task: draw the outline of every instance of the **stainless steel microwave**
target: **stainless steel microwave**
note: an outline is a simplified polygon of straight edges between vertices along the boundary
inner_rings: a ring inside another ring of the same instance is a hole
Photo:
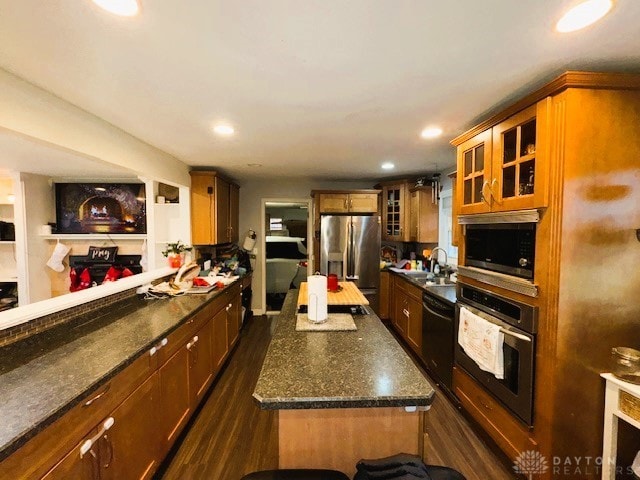
[[[535,255],[535,243],[536,223],[496,223],[492,224],[474,224],[466,226],[465,265],[502,273],[528,279],[533,279]]]

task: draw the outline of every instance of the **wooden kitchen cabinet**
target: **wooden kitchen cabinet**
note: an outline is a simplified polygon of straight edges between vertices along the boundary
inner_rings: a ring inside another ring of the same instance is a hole
[[[509,458],[517,458],[523,451],[533,451],[537,449],[537,443],[531,438],[527,427],[520,422],[479,385],[475,380],[458,367],[454,365],[453,372],[453,389],[456,396],[460,401],[463,407],[486,431]]]
[[[138,479],[148,479],[152,477],[161,459],[160,448],[162,433],[157,427],[157,419],[160,413],[158,409],[160,405],[160,384],[158,371],[156,372],[131,394],[111,415],[114,420],[114,424],[102,437],[100,441],[104,444],[100,449],[100,480]]]
[[[227,180],[214,171],[191,171],[191,216],[192,244],[197,245],[209,245],[233,242],[237,242],[239,237],[238,231],[239,217],[239,186]]]
[[[163,434],[160,451],[162,455],[166,454],[188,420],[191,413],[191,397],[189,387],[189,353],[184,345],[165,363],[160,367],[159,372],[161,395],[161,407],[162,415],[159,420],[159,426]]]
[[[343,192],[337,192],[333,193],[318,193],[319,210],[320,214],[343,213],[355,213],[360,214],[369,213],[373,214],[378,213],[379,196],[379,192],[369,193]]]
[[[395,183],[381,183],[382,189],[382,239],[388,241],[409,241],[410,236],[409,213],[406,211],[409,206],[409,185],[408,181],[402,181]]]
[[[214,371],[213,366],[213,350],[212,352],[213,331],[212,322],[210,318],[196,333],[186,344],[186,348],[189,352],[189,389],[192,407],[195,408],[203,397],[211,383]]]
[[[411,242],[426,243],[438,243],[439,237],[438,227],[439,221],[439,214],[438,205],[433,202],[432,195],[432,189],[429,187],[416,187],[410,189],[410,232],[409,239]]]
[[[458,173],[454,172],[448,175],[451,180],[452,196],[452,220],[451,227],[452,231],[451,236],[451,245],[457,247],[461,235],[460,232],[461,227],[458,222],[459,206],[459,200],[457,196],[457,174]]]
[[[393,324],[400,335],[405,339],[407,335],[409,315],[408,306],[408,296],[404,290],[399,289],[396,287],[394,291],[394,311]]]
[[[212,320],[212,365],[214,372],[219,371],[226,358],[229,351],[227,335],[227,312],[226,307],[218,311],[214,316]]]
[[[474,196],[473,168],[467,168],[464,155],[474,147],[473,140],[482,134],[492,150],[492,174],[481,179],[478,192],[487,180],[484,190],[489,197],[482,211],[518,210],[525,208],[539,208],[536,234],[534,281],[537,287],[537,297],[526,296],[507,285],[496,285],[460,271],[458,281],[485,289],[509,299],[530,302],[538,307],[539,324],[536,334],[532,426],[522,424],[478,383],[462,371],[455,370],[453,386],[462,406],[511,459],[523,451],[538,450],[547,458],[596,458],[601,455],[604,402],[602,379],[594,373],[610,369],[612,347],[638,340],[637,312],[627,308],[611,309],[611,305],[622,305],[640,289],[640,275],[632,254],[638,245],[630,212],[636,212],[640,186],[637,177],[640,144],[634,141],[640,128],[640,75],[614,73],[567,72],[451,141],[458,149],[457,194],[461,214],[472,213],[483,201]],[[589,279],[605,276],[615,270],[624,281],[602,285],[596,299],[579,293],[589,285]],[[603,252],[628,252],[630,256],[609,255],[606,262],[593,263]],[[553,469],[539,475],[541,480],[554,479]],[[464,260],[464,235],[460,240],[462,267]],[[528,186],[532,166],[533,170],[533,194]],[[531,141],[532,122],[535,117],[535,142]],[[594,472],[580,478],[596,478]]]
[[[83,440],[44,476],[41,480],[66,480],[70,479],[77,480],[96,480],[98,477],[98,473],[100,466],[97,452],[95,448],[90,452],[81,456],[80,449],[85,440]]]
[[[398,322],[399,332],[413,350],[420,356],[422,352],[422,290],[418,287],[401,278],[396,278],[395,283],[394,294],[397,300],[397,314],[399,318]]]
[[[229,304],[225,308],[227,315],[227,328],[228,348],[231,350],[239,338],[239,332],[241,324],[241,309],[240,286],[235,284],[230,292]]]
[[[546,151],[550,147],[547,132],[548,99],[544,99],[518,112],[492,127],[469,138],[466,134],[451,141],[457,148],[457,183],[456,187],[460,214],[470,214],[508,211],[543,207],[547,205]]]
[[[200,402],[229,354],[228,327],[235,331],[233,342],[237,342],[240,320],[240,282],[228,288],[186,320],[166,337],[160,339],[147,351],[143,353],[121,372],[106,382],[48,427],[41,431],[18,450],[0,463],[0,478],[44,478],[48,480],[67,479],[146,479],[151,477]],[[90,451],[81,456],[80,448],[90,438],[93,442]],[[107,431],[101,431],[105,426],[108,419],[114,419]]]

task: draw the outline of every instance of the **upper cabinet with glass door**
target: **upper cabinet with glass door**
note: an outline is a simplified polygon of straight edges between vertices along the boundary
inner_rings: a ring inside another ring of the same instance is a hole
[[[526,209],[546,206],[546,184],[544,147],[548,149],[548,141],[545,137],[545,120],[547,112],[547,100],[545,99],[511,116],[502,122],[458,144],[458,170],[457,182],[459,214],[469,214]]]

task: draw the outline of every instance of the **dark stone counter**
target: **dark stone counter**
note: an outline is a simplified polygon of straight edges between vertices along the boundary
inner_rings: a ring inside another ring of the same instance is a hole
[[[206,295],[185,295],[171,298],[148,300],[133,298],[111,306],[104,315],[83,318],[57,327],[19,342],[0,348],[0,462],[5,458],[122,370],[161,339],[176,328],[224,290],[218,290]]]
[[[304,409],[415,406],[428,406],[433,402],[434,390],[406,353],[376,315],[354,315],[357,331],[299,332],[295,331],[298,290],[290,290],[286,298],[253,395],[262,409]]]
[[[452,284],[441,286],[427,285],[424,280],[419,280],[410,274],[406,274],[395,272],[391,270],[387,270],[390,274],[398,276],[406,280],[412,284],[420,288],[438,299],[446,302],[451,305],[455,305],[457,300],[456,289],[456,285]]]

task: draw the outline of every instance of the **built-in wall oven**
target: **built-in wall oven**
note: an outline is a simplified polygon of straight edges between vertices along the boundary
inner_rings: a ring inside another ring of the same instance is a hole
[[[455,325],[456,339],[454,350],[455,364],[463,369],[509,410],[529,426],[533,425],[534,365],[537,325],[537,307],[529,305],[503,297],[489,291],[459,282],[457,288],[456,321]],[[503,351],[504,355],[504,379],[499,379],[491,373],[482,370],[465,352],[457,341],[457,335],[461,308],[465,308],[486,320],[500,326],[504,335]]]

